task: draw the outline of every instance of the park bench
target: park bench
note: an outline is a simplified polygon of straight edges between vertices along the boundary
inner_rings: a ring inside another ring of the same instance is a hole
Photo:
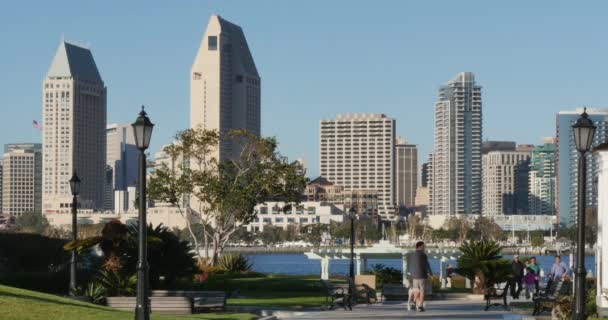
[[[507,297],[509,286],[508,282],[500,284],[495,284],[490,287],[485,289],[484,298],[486,302],[485,311],[488,311],[490,307],[495,306],[503,306],[506,311],[508,309],[507,302]],[[501,300],[502,303],[491,302],[494,300]]]
[[[166,297],[150,297],[150,309],[152,313],[173,314],[192,314],[192,299],[187,297],[174,297],[168,296]],[[136,297],[107,297],[107,306],[124,311],[134,311],[136,304]]]
[[[385,284],[382,286],[382,290],[381,301],[388,300],[407,300],[408,298],[408,289],[402,284]]]
[[[559,296],[567,295],[571,295],[571,291],[572,281],[550,281],[547,285],[544,291],[538,294],[534,295],[533,299],[534,305],[534,309],[532,315],[536,316],[545,311],[552,311],[556,303]]]
[[[349,309],[352,310],[352,298],[350,293],[348,284],[344,285],[336,285],[326,280],[320,280],[322,284],[326,291],[326,305],[328,305],[331,311],[336,305],[342,305],[345,310]]]
[[[182,291],[156,290],[151,291],[151,297],[186,297],[192,299],[193,311],[197,312],[200,311],[215,309],[224,310],[226,304],[227,294],[223,291],[190,291],[186,290]]]

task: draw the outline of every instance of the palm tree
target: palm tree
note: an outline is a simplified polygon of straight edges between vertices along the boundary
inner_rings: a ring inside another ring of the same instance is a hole
[[[512,274],[511,270],[511,266],[508,260],[502,258],[501,253],[502,248],[496,241],[483,240],[477,241],[474,240],[470,241],[466,241],[459,247],[462,254],[457,260],[458,270],[457,272],[474,281],[473,293],[480,294],[484,293],[487,288],[499,283],[507,281]]]

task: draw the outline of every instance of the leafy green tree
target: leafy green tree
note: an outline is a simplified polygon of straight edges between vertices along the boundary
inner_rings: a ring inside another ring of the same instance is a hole
[[[284,237],[284,232],[283,228],[274,226],[272,225],[264,225],[263,231],[259,234],[259,238],[267,245],[273,245],[283,241]]]
[[[474,238],[484,239],[489,240],[498,241],[502,236],[502,228],[492,220],[488,218],[483,216],[479,216],[475,221],[474,228],[471,233]]]
[[[316,247],[320,246],[323,238],[323,234],[328,230],[328,226],[318,223],[317,224],[313,224],[303,227],[303,237],[306,241],[311,243]]]
[[[535,231],[531,232],[531,245],[535,247],[542,247],[544,244],[544,235],[543,231]]]
[[[299,199],[307,181],[296,162],[290,162],[277,151],[277,141],[273,138],[262,138],[243,130],[231,130],[223,139],[231,140],[240,152],[237,156],[220,163],[215,155],[220,141],[218,132],[208,130],[198,127],[179,132],[176,137],[176,142],[164,149],[171,159],[170,164],[164,164],[154,170],[149,181],[150,199],[173,204],[183,213],[189,227],[191,220],[198,220],[203,227],[204,237],[200,238],[191,232],[196,250],[203,244],[207,258],[210,245],[213,249],[213,257],[208,263],[215,265],[224,248],[240,225],[251,224],[257,215],[254,206],[268,200],[279,200],[295,204]],[[191,203],[184,210],[184,203]],[[189,195],[190,202],[183,201]],[[206,227],[214,225],[212,230]],[[203,260],[199,254],[199,260]]]
[[[457,234],[457,238],[452,240],[458,241],[456,242],[461,243],[466,239],[467,239],[472,229],[470,224],[465,217],[451,217],[447,222],[447,228],[452,232]]]
[[[26,212],[16,218],[15,223],[19,229],[23,231],[41,234],[45,232],[49,227],[49,223],[45,216],[39,213],[31,212]]]

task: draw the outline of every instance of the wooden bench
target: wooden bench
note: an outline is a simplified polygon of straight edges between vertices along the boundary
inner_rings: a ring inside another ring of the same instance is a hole
[[[509,286],[508,282],[501,284],[496,284],[490,288],[486,288],[484,295],[484,299],[486,302],[485,311],[488,311],[490,307],[495,306],[503,306],[506,311],[508,308],[507,301],[507,297]],[[492,300],[501,300],[503,303],[492,303]]]
[[[188,297],[178,297],[168,296],[166,297],[150,297],[150,309],[152,313],[173,314],[191,314],[193,309],[192,303],[192,299]],[[124,311],[134,311],[136,304],[136,297],[107,297],[107,306]]]
[[[152,297],[186,297],[192,299],[193,309],[195,312],[214,309],[224,310],[225,308],[227,296],[224,291],[180,291],[158,290],[154,290],[150,293]]]
[[[344,285],[335,285],[328,281],[324,280],[320,280],[322,284],[326,291],[326,305],[328,305],[331,311],[336,305],[342,305],[346,311],[348,309],[352,310],[352,298],[350,293],[348,284]]]
[[[408,298],[408,289],[402,284],[384,284],[382,287],[381,301],[388,300],[407,300]]]
[[[557,301],[558,296],[572,295],[571,294],[572,281],[550,281],[547,285],[544,292],[542,292],[534,296],[532,300],[534,301],[534,309],[532,315],[536,316],[545,311],[552,311]]]

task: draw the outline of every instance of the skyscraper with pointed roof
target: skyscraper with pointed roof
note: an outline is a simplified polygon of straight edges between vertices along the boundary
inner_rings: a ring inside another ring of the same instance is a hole
[[[43,108],[43,159],[42,208],[43,213],[69,213],[72,200],[69,180],[74,172],[78,174],[82,182],[79,195],[81,207],[101,210],[103,206],[104,186],[104,177],[106,161],[106,88],[89,49],[66,41],[61,41],[43,84],[42,104]]]
[[[210,19],[192,67],[190,77],[191,91],[190,128],[201,126],[208,130],[217,130],[220,134],[220,147],[217,151],[217,156],[220,161],[237,156],[240,151],[238,146],[223,138],[231,129],[243,129],[260,136],[260,78],[243,32],[241,28],[217,15],[213,15]]]

